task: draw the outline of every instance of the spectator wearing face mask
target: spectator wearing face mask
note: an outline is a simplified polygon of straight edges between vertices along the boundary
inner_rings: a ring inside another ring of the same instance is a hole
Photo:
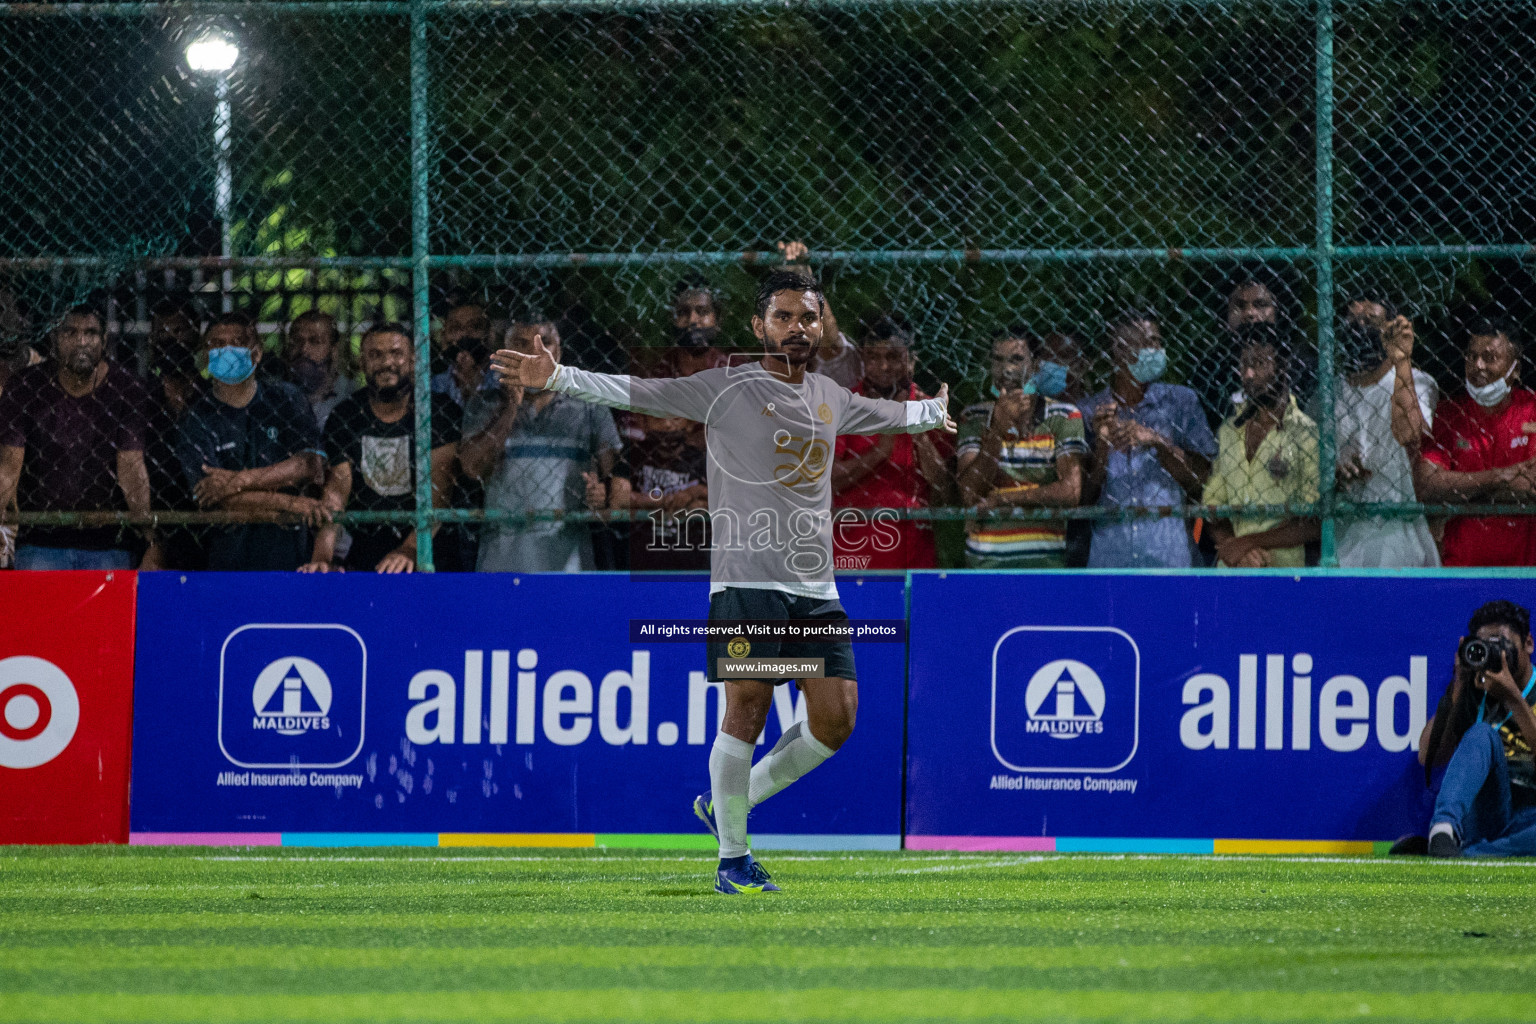
[[[1085,429],[1091,418],[1085,409],[1087,395],[1084,386],[1087,364],[1081,343],[1075,334],[1057,329],[1042,336],[1039,344],[1040,368],[1036,375],[1037,392],[1056,401],[1070,403],[1082,412]],[[1083,568],[1088,564],[1093,528],[1092,520],[1070,519],[1066,525],[1065,568]]]
[[[430,382],[434,410],[441,405],[462,422],[464,411],[484,392],[495,390],[495,381],[489,369],[493,324],[487,307],[482,302],[465,300],[451,306],[432,336],[435,350],[433,365],[438,368]],[[475,570],[478,554],[479,528],[467,523],[447,523],[434,536],[434,561],[437,572],[471,572]],[[450,493],[451,507],[474,508],[484,506],[485,494],[482,482],[473,476],[461,475],[454,480]]]
[[[1064,368],[1036,366],[1029,332],[1017,326],[1000,333],[992,345],[991,388],[996,400],[967,407],[963,414],[957,442],[957,483],[963,504],[981,511],[1016,508],[1073,508],[1082,501],[1083,463],[1087,450],[1082,413],[1074,406],[1044,397],[1044,391],[1061,392]],[[967,523],[967,564],[974,568],[1060,568],[1065,564],[1066,530],[1064,521],[989,517]]]
[[[1430,441],[1416,467],[1417,491],[1424,502],[1449,504],[1536,503],[1536,462],[1532,461],[1532,437],[1536,435],[1536,393],[1518,386],[1521,344],[1513,326],[1481,319],[1470,326],[1466,340],[1465,395],[1444,400],[1437,410]],[[1457,516],[1446,522],[1441,551],[1444,566],[1520,566],[1536,564],[1536,535],[1531,517]]]
[[[349,372],[350,364],[349,353],[340,336],[335,318],[324,312],[311,310],[295,318],[288,327],[283,352],[285,377],[305,394],[311,406],[319,428],[323,430],[329,414],[342,401],[358,391],[358,384]]]
[[[301,492],[318,476],[322,456],[317,425],[306,397],[292,383],[256,376],[263,350],[249,319],[231,312],[217,317],[204,333],[206,366],[212,381],[209,392],[195,402],[179,420],[177,454],[185,477],[201,508],[239,513],[250,520],[239,525],[209,528],[208,568],[217,571],[293,571],[309,559],[309,528],[325,525],[330,516],[320,501]]]
[[[674,292],[672,316],[674,343],[663,359],[665,377],[684,377],[725,364],[725,357],[718,347],[720,335],[718,302],[713,291],[701,278],[691,278],[679,283]]]
[[[949,447],[940,433],[871,435],[847,435],[837,438],[832,475],[833,509],[918,509],[944,503],[950,487]],[[834,562],[839,569],[921,569],[937,567],[937,551],[931,522],[916,520],[875,521],[855,513],[834,511]],[[851,389],[856,394],[898,401],[919,401],[929,398],[913,382],[914,363],[910,328],[897,318],[882,315],[868,326],[861,347],[863,379]]]
[[[1431,429],[1439,393],[1432,377],[1411,365],[1415,338],[1413,324],[1380,298],[1364,296],[1345,302],[1336,337],[1336,349],[1343,374],[1336,385],[1337,475],[1340,497],[1351,502],[1405,503],[1416,501],[1413,468]],[[1337,555],[1340,566],[1384,568],[1439,567],[1439,553],[1424,517],[1400,518],[1375,516],[1340,520],[1337,527]]]
[[[466,301],[452,306],[443,318],[439,332],[434,336],[440,347],[439,361],[445,367],[433,376],[430,387],[433,394],[446,397],[461,409],[466,409],[474,395],[483,390],[494,390],[496,384],[489,371],[493,325],[487,307],[482,303]]]
[[[1094,430],[1093,460],[1087,477],[1085,499],[1105,508],[1174,509],[1198,498],[1218,448],[1196,394],[1189,388],[1160,381],[1168,365],[1156,313],[1134,310],[1115,317],[1109,325],[1109,348],[1115,370],[1109,387],[1087,399],[1085,406]],[[1088,565],[1097,568],[1151,567],[1158,568],[1188,568],[1194,564],[1195,554],[1187,525],[1181,517],[1165,517],[1095,522]]]
[[[1218,456],[1204,489],[1203,505],[1292,505],[1316,503],[1318,496],[1317,425],[1299,409],[1290,387],[1292,361],[1278,331],[1271,325],[1255,324],[1239,334],[1239,376],[1245,397],[1235,413],[1221,426]],[[1296,516],[1277,518],[1238,516],[1213,522],[1212,529],[1220,564],[1230,568],[1299,567],[1305,566],[1305,545],[1319,536],[1318,520]]]

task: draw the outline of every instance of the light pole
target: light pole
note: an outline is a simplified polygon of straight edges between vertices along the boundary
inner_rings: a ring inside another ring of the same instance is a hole
[[[215,187],[215,212],[220,222],[221,238],[220,256],[227,261],[231,255],[231,214],[232,192],[231,147],[231,108],[229,96],[229,73],[239,58],[239,47],[231,40],[221,35],[205,35],[190,43],[185,50],[189,67],[196,72],[212,75],[215,87],[216,107],[214,125],[214,138],[217,164]],[[225,313],[232,309],[233,272],[227,265],[222,273],[221,306]]]

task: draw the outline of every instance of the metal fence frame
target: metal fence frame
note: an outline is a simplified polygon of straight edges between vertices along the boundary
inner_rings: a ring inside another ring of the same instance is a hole
[[[781,264],[780,253],[759,251],[613,252],[484,255],[431,252],[431,148],[429,28],[434,15],[537,9],[621,11],[718,8],[821,8],[843,6],[852,0],[269,0],[174,0],[170,2],[0,3],[0,18],[129,18],[155,14],[407,17],[410,26],[411,252],[410,257],[185,257],[121,260],[105,256],[46,256],[0,259],[0,269],[175,270],[216,271],[330,267],[359,270],[410,270],[416,351],[415,398],[418,568],[433,570],[431,527],[440,523],[494,521],[514,523],[541,520],[595,521],[595,512],[536,514],[432,508],[430,474],[430,272],[444,269],[589,268],[671,265],[690,267]],[[1129,261],[1210,263],[1257,260],[1313,264],[1316,308],[1320,499],[1315,505],[1242,508],[1011,510],[1011,518],[1122,520],[1172,514],[1190,517],[1235,512],[1318,516],[1321,523],[1321,566],[1337,567],[1335,528],[1339,518],[1458,514],[1462,507],[1417,503],[1355,505],[1339,499],[1336,490],[1335,357],[1333,333],[1335,268],[1342,263],[1409,259],[1437,262],[1474,258],[1536,258],[1536,244],[1338,246],[1334,227],[1335,0],[1273,0],[1309,13],[1315,22],[1314,233],[1311,245],[1259,247],[1181,247],[858,250],[811,251],[811,261],[846,265],[949,264],[1036,264]],[[126,513],[21,513],[20,523],[138,522]],[[226,513],[155,513],[150,520],[160,523],[230,521]],[[966,509],[892,510],[905,518],[936,520],[970,518]],[[392,520],[400,514],[349,512],[337,517],[340,522]],[[1477,505],[1479,513],[1532,514],[1525,506]],[[1233,0],[1181,0],[1178,6],[1223,6]],[[607,511],[603,520],[624,521],[632,514]],[[905,5],[936,3],[940,0],[899,0]],[[1111,0],[1077,0],[1090,8]],[[1351,6],[1367,7],[1375,0],[1352,0]]]

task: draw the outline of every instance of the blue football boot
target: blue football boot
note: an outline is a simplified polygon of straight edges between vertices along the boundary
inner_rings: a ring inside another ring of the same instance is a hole
[[[714,891],[719,893],[733,895],[739,894],[750,895],[782,891],[780,887],[773,883],[769,874],[749,853],[740,857],[720,860]]]
[[[713,811],[712,796],[708,791],[697,796],[693,803],[693,812],[705,826],[710,833],[718,842],[719,834]]]

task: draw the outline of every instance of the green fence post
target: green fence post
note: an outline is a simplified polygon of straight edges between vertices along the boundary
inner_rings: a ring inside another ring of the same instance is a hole
[[[412,0],[410,12],[411,33],[410,56],[412,249],[414,335],[416,340],[414,382],[417,570],[430,573],[434,570],[431,527],[435,521],[431,477],[431,384],[429,283],[428,276],[429,232],[429,179],[428,54],[427,16],[425,0]]]
[[[1333,0],[1317,0],[1316,19],[1315,138],[1316,153],[1315,184],[1316,223],[1315,254],[1318,361],[1318,421],[1319,493],[1321,520],[1321,566],[1337,566],[1335,526],[1336,480],[1336,452],[1334,385],[1334,233],[1333,216],[1334,182],[1333,172],[1334,46]]]

